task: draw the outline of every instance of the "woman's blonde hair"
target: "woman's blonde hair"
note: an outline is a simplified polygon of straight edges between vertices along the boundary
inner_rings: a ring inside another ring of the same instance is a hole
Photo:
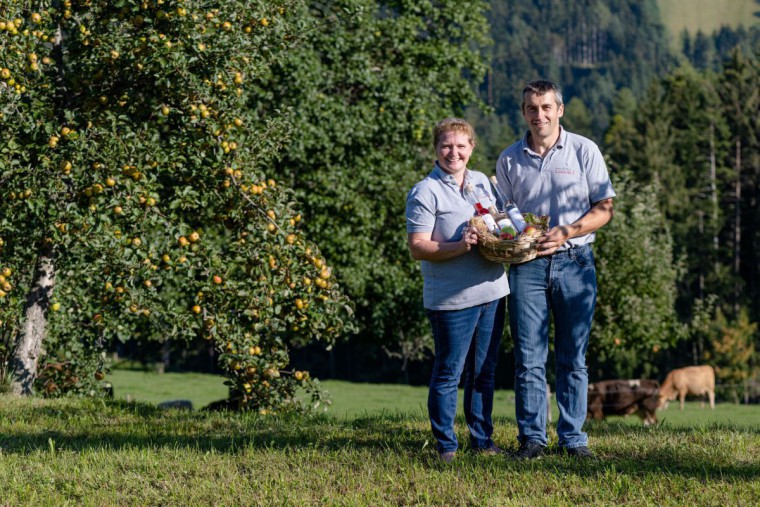
[[[438,144],[443,134],[447,132],[461,132],[467,135],[471,144],[474,146],[476,141],[476,135],[473,127],[465,120],[458,118],[446,118],[436,123],[433,129],[433,144],[436,149]]]

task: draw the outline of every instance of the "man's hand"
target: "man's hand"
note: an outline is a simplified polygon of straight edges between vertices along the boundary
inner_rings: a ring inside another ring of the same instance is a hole
[[[537,256],[549,256],[556,252],[570,237],[570,233],[567,226],[558,226],[548,230],[548,231],[537,240]]]
[[[611,197],[594,203],[591,209],[577,221],[572,224],[559,226],[552,228],[539,238],[537,242],[538,251],[537,256],[546,256],[551,255],[557,251],[566,241],[574,237],[579,237],[588,234],[597,230],[609,222],[613,217],[613,201]]]

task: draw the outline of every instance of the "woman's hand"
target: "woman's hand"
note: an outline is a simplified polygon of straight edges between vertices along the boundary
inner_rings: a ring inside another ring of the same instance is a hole
[[[473,245],[477,245],[478,241],[477,229],[471,226],[467,226],[464,230],[461,242],[464,243],[465,251],[469,251]]]

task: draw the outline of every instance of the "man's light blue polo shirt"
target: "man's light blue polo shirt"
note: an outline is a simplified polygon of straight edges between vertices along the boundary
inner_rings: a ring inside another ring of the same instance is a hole
[[[595,143],[585,137],[568,132],[562,127],[559,139],[543,159],[531,149],[527,141],[529,133],[501,153],[496,166],[496,173],[500,188],[508,199],[514,202],[521,211],[550,216],[550,227],[572,224],[588,212],[594,203],[615,196],[603,156]],[[594,242],[595,232],[586,235],[570,239],[560,250],[577,247]]]
[[[423,296],[424,307],[431,310],[457,310],[467,308],[499,299],[509,293],[509,287],[503,264],[491,262],[482,257],[474,246],[469,252],[445,261],[420,261],[424,281]],[[461,240],[464,229],[475,212],[473,205],[467,202],[453,177],[436,165],[432,172],[423,180],[415,185],[408,194],[406,206],[407,233],[430,232],[432,241],[443,242],[455,242]],[[479,187],[494,201],[489,181],[483,173],[466,170],[464,182]]]

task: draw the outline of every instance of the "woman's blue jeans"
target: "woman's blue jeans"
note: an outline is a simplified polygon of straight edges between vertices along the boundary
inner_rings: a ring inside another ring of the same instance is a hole
[[[588,377],[585,358],[596,300],[597,286],[593,252],[589,244],[545,257],[540,257],[523,264],[510,266],[509,273],[510,294],[508,304],[511,331],[515,346],[515,380],[516,414],[520,443],[532,442],[547,445],[546,423],[547,417],[546,364],[548,356],[550,314],[553,314],[555,333],[554,339],[556,370],[556,395],[559,412],[557,428],[559,445],[566,448],[586,446],[589,439],[582,429],[587,413]]]
[[[493,431],[492,416],[494,389],[494,375],[505,318],[505,297],[491,302],[460,310],[443,311],[428,310],[427,314],[431,324],[435,347],[435,359],[429,388],[428,407],[432,430],[437,442],[437,448],[441,453],[456,451],[459,445],[454,430],[454,421],[456,416],[458,387],[461,377],[464,372],[464,414],[469,429],[471,446],[476,449],[483,449],[493,445],[491,437]]]

